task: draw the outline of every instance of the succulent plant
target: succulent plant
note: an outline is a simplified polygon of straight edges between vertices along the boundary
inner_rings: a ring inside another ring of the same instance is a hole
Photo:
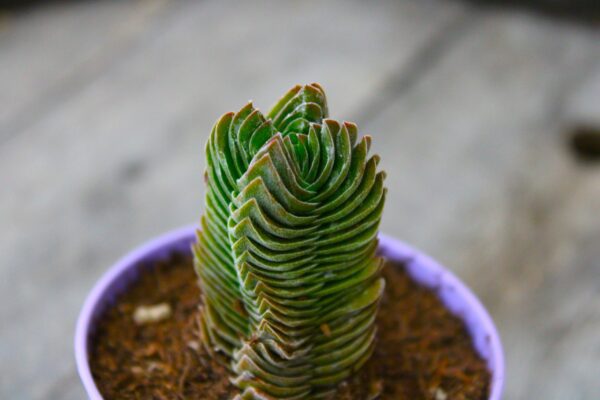
[[[324,398],[334,393],[337,385],[361,367],[372,354],[376,332],[375,318],[385,282],[381,276],[383,260],[376,256],[377,233],[385,199],[384,172],[377,172],[378,156],[368,157],[371,137],[359,138],[356,125],[329,120],[325,93],[318,84],[292,87],[265,116],[250,103],[237,112],[224,114],[214,126],[206,147],[206,206],[194,250],[195,262],[203,294],[200,322],[202,340],[211,353],[227,362],[232,375],[231,380],[240,389],[236,399],[285,399]]]

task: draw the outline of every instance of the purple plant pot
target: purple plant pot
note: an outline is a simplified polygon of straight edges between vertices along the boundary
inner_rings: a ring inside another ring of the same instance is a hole
[[[380,235],[379,252],[388,259],[405,263],[408,272],[414,280],[427,287],[434,289],[447,308],[464,321],[473,340],[474,346],[479,353],[486,361],[492,376],[489,400],[500,400],[504,381],[504,357],[499,335],[488,313],[473,293],[454,275],[435,261],[419,251],[399,241],[384,235]],[[106,308],[113,304],[120,293],[124,292],[131,283],[136,280],[143,268],[148,267],[152,261],[163,258],[174,251],[189,252],[190,246],[195,240],[195,227],[191,226],[175,230],[156,238],[137,248],[120,260],[106,272],[96,284],[87,298],[78,318],[75,337],[75,355],[78,372],[89,398],[93,400],[103,400],[91,374],[88,356],[90,340],[100,315]]]

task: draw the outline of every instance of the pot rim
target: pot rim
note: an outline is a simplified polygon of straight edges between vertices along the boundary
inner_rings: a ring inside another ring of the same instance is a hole
[[[485,359],[492,376],[489,400],[500,400],[503,391],[505,368],[503,350],[499,334],[489,314],[480,301],[468,287],[450,271],[430,257],[411,246],[384,234],[379,234],[379,251],[392,259],[405,263],[408,272],[415,281],[436,291],[437,295],[451,312],[463,320],[471,336],[474,346],[481,357]],[[88,295],[78,317],[75,335],[74,345],[77,370],[89,398],[95,400],[103,400],[91,373],[88,356],[89,339],[92,325],[106,302],[106,297],[116,290],[115,285],[125,272],[132,270],[141,262],[157,258],[162,254],[166,254],[177,245],[188,247],[195,240],[196,224],[176,229],[159,236],[137,247],[119,260],[101,276]]]

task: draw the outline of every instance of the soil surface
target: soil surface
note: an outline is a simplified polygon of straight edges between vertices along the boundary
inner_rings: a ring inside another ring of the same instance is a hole
[[[200,293],[190,257],[174,254],[167,260],[155,264],[103,315],[93,339],[90,357],[92,373],[100,391],[106,400],[119,399],[192,399],[223,400],[231,398],[236,389],[229,383],[226,369],[208,356],[198,338],[197,311],[200,298]],[[341,385],[335,399],[351,400],[376,399],[486,400],[489,392],[490,375],[483,360],[477,355],[462,322],[447,311],[433,292],[414,283],[406,274],[402,265],[391,265],[384,269],[387,286],[377,321],[379,328],[378,343],[373,357],[359,373]],[[133,321],[136,308],[169,304],[172,312],[161,321],[140,324]]]

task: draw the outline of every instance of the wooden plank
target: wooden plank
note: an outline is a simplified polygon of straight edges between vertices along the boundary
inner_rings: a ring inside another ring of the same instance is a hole
[[[151,21],[130,52],[110,51],[102,54],[120,54],[116,61],[100,55],[102,68],[90,68],[96,72],[64,77],[59,86],[71,88],[56,98],[50,95],[41,113],[26,90],[22,102],[6,118],[33,110],[34,120],[12,125],[19,127],[0,146],[0,180],[4,189],[0,202],[0,268],[5,279],[0,282],[0,343],[0,398],[34,399],[83,397],[73,369],[71,341],[75,318],[89,288],[107,266],[134,245],[169,228],[197,220],[201,214],[202,196],[203,143],[215,118],[223,112],[243,105],[242,100],[253,96],[264,109],[292,83],[320,80],[331,95],[332,113],[341,118],[355,110],[378,87],[407,68],[415,55],[439,38],[435,35],[464,18],[464,8],[453,4],[380,2],[376,5],[341,1],[331,2],[263,2],[259,5],[218,2],[180,2],[156,28]],[[86,37],[85,26],[76,26],[70,34]],[[77,7],[89,7],[90,16],[99,3],[91,2]],[[18,36],[11,39],[15,47],[26,46]],[[3,82],[12,79],[11,73],[2,76]]]
[[[597,350],[600,346],[599,258],[600,228],[600,179],[598,167],[583,168],[574,162],[564,139],[562,130],[569,115],[566,110],[592,66],[599,62],[600,46],[596,32],[531,17],[508,13],[487,16],[427,75],[410,90],[406,91],[364,127],[374,134],[374,147],[381,153],[383,166],[388,172],[389,195],[382,229],[419,246],[454,269],[482,298],[491,311],[503,336],[508,362],[506,399],[595,399],[600,393]],[[588,101],[600,105],[600,92],[589,93]]]
[[[99,75],[112,64],[134,49],[138,40],[148,34],[147,29],[155,25],[165,12],[166,1],[151,0],[140,2],[124,2],[106,1],[92,7],[86,4],[75,3],[66,8],[64,4],[46,4],[25,13],[4,13],[0,30],[0,80],[2,87],[0,94],[0,143],[21,131],[41,117],[45,113],[51,113],[54,107]]]
[[[565,129],[571,127],[584,125],[600,129],[600,101],[598,101],[598,93],[600,93],[600,63],[591,65],[588,73],[583,74],[576,90],[567,99],[564,111],[566,124]],[[597,33],[596,37],[600,42],[600,33]]]

